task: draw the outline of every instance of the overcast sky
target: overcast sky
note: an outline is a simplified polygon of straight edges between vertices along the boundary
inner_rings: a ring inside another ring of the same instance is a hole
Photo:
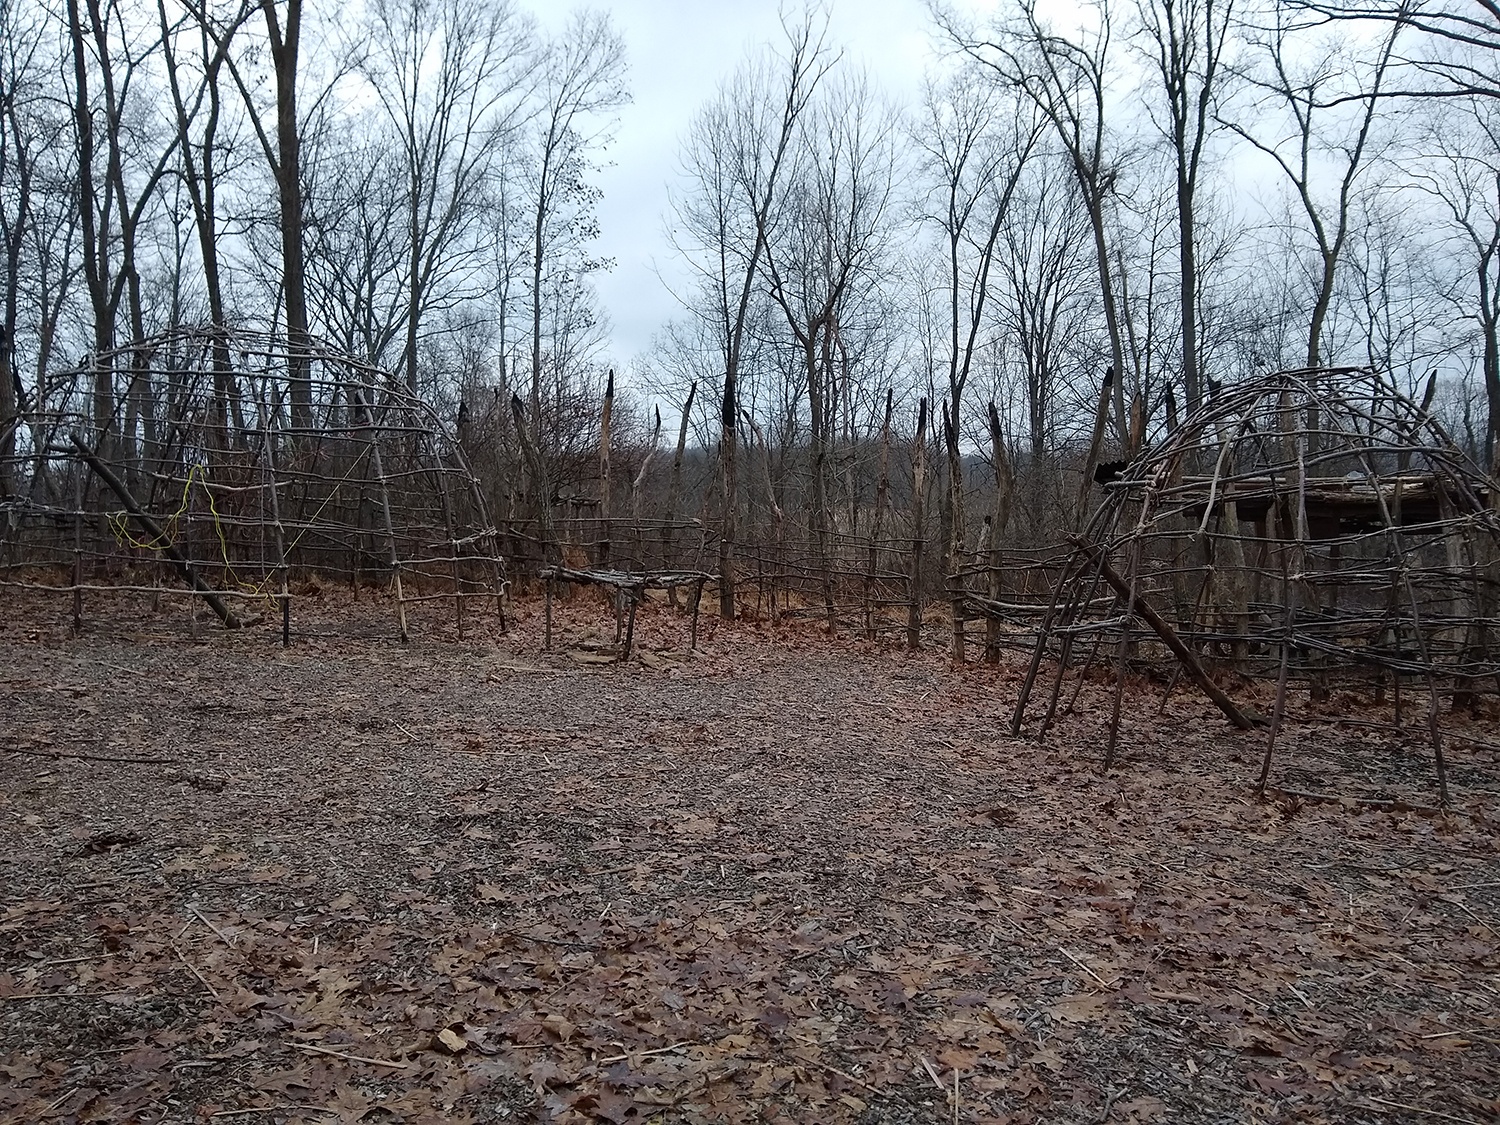
[[[618,261],[612,272],[595,276],[602,303],[613,323],[612,359],[623,367],[649,348],[652,334],[678,310],[668,287],[685,277],[664,232],[668,185],[678,178],[678,145],[693,116],[754,47],[780,39],[777,0],[593,0],[611,13],[627,44],[633,102],[622,112],[617,139],[607,153],[608,166],[595,179],[602,192],[600,253]],[[897,104],[915,105],[926,69],[935,57],[924,0],[834,0],[832,40],[844,46],[848,63],[864,63]]]

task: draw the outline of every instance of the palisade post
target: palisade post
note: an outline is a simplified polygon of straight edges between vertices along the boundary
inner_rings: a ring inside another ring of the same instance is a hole
[[[599,453],[600,497],[599,501],[600,535],[597,551],[598,565],[602,568],[609,568],[611,552],[610,493],[611,488],[610,479],[611,431],[614,400],[614,370],[610,369],[602,408]]]
[[[928,401],[924,396],[919,403],[918,421],[913,452],[913,481],[911,503],[911,550],[908,591],[907,648],[915,651],[921,647],[922,604],[923,592],[922,571],[925,541],[925,505],[926,435],[928,415]]]
[[[401,566],[390,502],[388,481],[384,472],[378,433],[372,408],[358,388],[352,388],[351,393],[354,401],[363,415],[369,435],[369,447],[381,503],[381,507],[389,544],[388,559],[392,572],[393,584],[397,605],[399,637],[403,645],[409,641],[406,608],[401,575]]]
[[[671,569],[676,563],[670,556],[674,545],[681,493],[681,480],[687,435],[698,384],[695,379],[691,384],[682,412],[670,479],[663,531],[663,565]],[[676,587],[668,589],[669,602],[673,608],[677,608]]]
[[[266,459],[265,473],[273,526],[273,538],[277,555],[277,566],[280,582],[280,594],[282,625],[282,648],[290,646],[290,599],[284,529],[281,518],[276,473],[275,446],[269,423],[268,411],[263,400],[257,400]]]
[[[890,479],[889,474],[890,435],[894,403],[893,388],[888,387],[882,426],[879,460],[879,469],[869,547],[865,585],[865,628],[867,639],[874,640],[877,634],[875,619],[874,594],[878,576],[880,541],[884,528],[884,516],[888,499]]]

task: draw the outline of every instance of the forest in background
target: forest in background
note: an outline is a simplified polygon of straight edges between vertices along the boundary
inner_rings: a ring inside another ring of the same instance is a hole
[[[800,539],[895,536],[884,510],[903,507],[902,539],[931,539],[931,564],[947,572],[979,541],[981,515],[1018,542],[1040,542],[1080,518],[1093,428],[1106,459],[1128,459],[1226,387],[1264,371],[1342,363],[1376,366],[1413,399],[1435,371],[1433,407],[1457,442],[1488,469],[1500,423],[1500,160],[1496,108],[1500,15],[1487,3],[1253,4],[1221,0],[1104,0],[1065,12],[1014,2],[980,27],[935,4],[927,17],[948,52],[919,105],[895,105],[829,35],[825,10],[786,11],[782,37],[731,67],[682,140],[678,185],[666,218],[695,280],[650,353],[620,362],[619,395],[608,395],[607,313],[596,297],[597,175],[630,92],[623,42],[605,13],[581,11],[549,34],[522,7],[493,0],[373,0],[334,19],[295,0],[223,3],[12,2],[5,7],[0,83],[0,218],[5,252],[0,491],[8,508],[59,503],[68,490],[38,455],[81,421],[107,462],[189,465],[197,442],[245,448],[259,428],[249,376],[227,342],[204,364],[129,348],[183,328],[269,333],[290,345],[282,426],[315,430],[324,414],[297,356],[313,343],[363,363],[453,427],[497,513],[623,516],[714,522],[720,572],[732,578],[737,544]]]

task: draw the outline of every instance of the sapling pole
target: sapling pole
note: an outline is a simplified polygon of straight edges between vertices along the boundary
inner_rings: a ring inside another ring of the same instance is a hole
[[[924,519],[925,505],[926,433],[928,411],[928,402],[925,397],[920,400],[916,435],[913,452],[913,488],[911,501],[912,543],[908,589],[907,648],[914,650],[921,648],[922,600],[922,570],[925,539]]]
[[[186,584],[203,598],[228,630],[240,628],[242,623],[217,594],[199,576],[188,561],[167,538],[163,531],[150,516],[146,514],[126,487],[110,469],[82,440],[77,434],[71,434],[71,442],[79,456],[105,485],[110,488],[125,506],[126,510],[159,548]]]
[[[384,473],[377,430],[372,409],[358,389],[354,389],[352,393],[353,401],[361,409],[369,435],[372,467],[375,473],[389,545],[389,564],[392,570],[393,584],[397,603],[399,640],[404,644],[409,641],[406,610],[401,574],[401,567],[390,502],[388,482]]]

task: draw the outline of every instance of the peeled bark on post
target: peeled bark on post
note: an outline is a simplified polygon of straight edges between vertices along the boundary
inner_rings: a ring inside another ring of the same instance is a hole
[[[614,371],[610,369],[608,376],[602,411],[599,455],[600,489],[600,538],[597,551],[598,566],[606,569],[610,564],[611,545],[610,504],[610,466],[611,430],[614,399]]]
[[[920,400],[917,429],[913,455],[913,485],[911,502],[912,542],[908,592],[907,648],[914,650],[921,648],[921,631],[923,602],[922,573],[925,539],[926,434],[928,413],[928,401],[925,397]]]
[[[639,470],[631,483],[631,510],[633,523],[638,527],[640,523],[641,501],[642,492],[649,468],[655,456],[660,439],[662,424],[660,409],[658,406],[655,410],[655,421],[650,444],[644,456]]]
[[[762,460],[767,498],[773,521],[773,565],[769,604],[772,624],[779,623],[779,608],[776,578],[782,565],[784,550],[784,511],[776,498],[775,487],[771,472],[769,445],[763,432],[747,411],[742,417],[750,427],[753,437],[763,450]]]
[[[126,487],[110,469],[82,440],[77,434],[72,434],[71,442],[79,456],[99,478],[120,500],[135,521],[159,548],[186,584],[201,596],[228,629],[239,629],[242,623],[215,592],[198,575],[189,562],[168,539],[164,531],[142,508]]]

